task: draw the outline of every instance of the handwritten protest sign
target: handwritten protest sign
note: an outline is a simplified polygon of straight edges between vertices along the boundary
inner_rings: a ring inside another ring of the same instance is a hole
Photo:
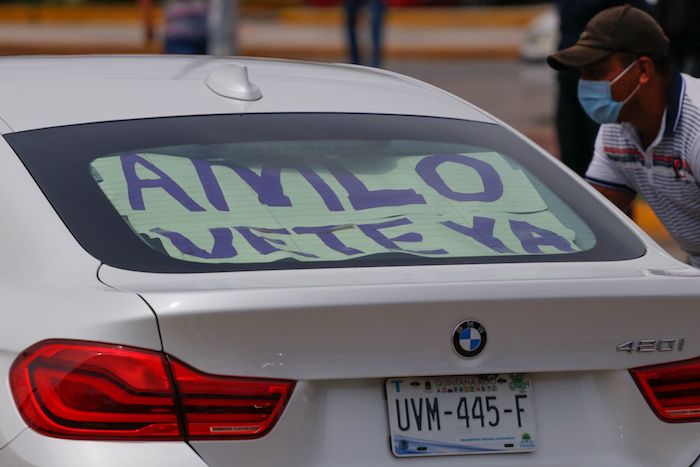
[[[114,207],[136,233],[160,240],[168,256],[189,261],[224,263],[260,263],[292,258],[302,261],[325,261],[344,260],[378,253],[399,252],[431,257],[458,257],[524,254],[562,253],[578,251],[574,232],[562,224],[551,212],[526,175],[496,152],[465,154],[435,154],[394,158],[381,166],[339,158],[312,165],[270,163],[238,164],[234,162],[201,160],[163,154],[139,153],[101,157],[92,162],[91,169],[94,178]]]

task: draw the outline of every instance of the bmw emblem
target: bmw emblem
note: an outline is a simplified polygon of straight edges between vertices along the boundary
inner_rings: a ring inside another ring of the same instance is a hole
[[[452,338],[453,347],[460,356],[467,357],[476,357],[484,348],[487,341],[487,334],[484,327],[478,321],[469,320],[463,322],[456,327],[453,333]]]

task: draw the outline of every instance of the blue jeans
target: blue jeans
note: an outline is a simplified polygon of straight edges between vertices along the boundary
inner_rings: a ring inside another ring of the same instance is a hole
[[[207,38],[176,38],[178,39],[170,38],[166,38],[165,45],[165,52],[171,54],[207,54]]]
[[[360,8],[369,3],[370,9],[370,22],[372,45],[372,52],[371,65],[375,67],[380,67],[382,56],[382,32],[385,9],[386,9],[385,0],[345,0],[346,24],[351,62],[355,64],[361,64],[362,62],[358,43],[357,32],[358,15]]]

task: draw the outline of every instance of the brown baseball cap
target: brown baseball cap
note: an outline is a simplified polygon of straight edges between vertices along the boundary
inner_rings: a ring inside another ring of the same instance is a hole
[[[547,57],[547,63],[556,70],[574,69],[589,65],[598,61],[613,53],[618,52],[640,55],[668,56],[669,40],[653,17],[642,10],[626,5],[604,9],[591,19],[575,45],[557,52]]]

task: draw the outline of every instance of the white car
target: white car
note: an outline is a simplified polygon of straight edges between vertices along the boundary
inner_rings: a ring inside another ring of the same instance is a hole
[[[0,211],[3,219],[2,322],[0,329],[0,466],[394,466],[668,466],[689,467],[700,453],[700,273],[666,254],[638,228],[557,161],[503,123],[457,97],[406,76],[355,66],[237,58],[153,57],[71,57],[0,59]]]
[[[556,9],[552,7],[535,17],[528,25],[525,32],[525,37],[520,52],[521,58],[526,61],[537,62],[544,62],[549,55],[556,52],[559,39],[559,24],[560,20]]]

